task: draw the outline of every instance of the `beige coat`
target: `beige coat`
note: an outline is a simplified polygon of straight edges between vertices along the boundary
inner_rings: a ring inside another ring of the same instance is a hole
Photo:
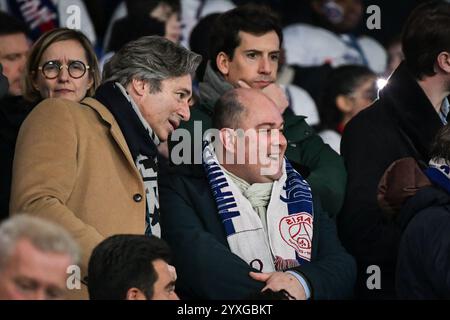
[[[105,238],[114,234],[143,234],[145,230],[145,194],[142,179],[135,165],[123,135],[116,121],[107,108],[94,99],[86,98],[80,104],[61,99],[48,99],[39,104],[27,118],[21,127],[17,142],[13,170],[13,176],[10,213],[27,213],[55,221],[66,228],[74,237],[82,248],[81,271],[84,279],[89,258],[94,247]],[[87,298],[86,289],[83,285],[83,293],[74,295],[80,298]]]

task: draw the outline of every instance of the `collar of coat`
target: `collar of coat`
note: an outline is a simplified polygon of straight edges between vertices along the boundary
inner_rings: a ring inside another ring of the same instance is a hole
[[[130,97],[123,92],[119,86],[112,82],[108,82],[101,85],[96,91],[95,98],[107,108],[114,117],[118,124],[123,134],[134,160],[141,154],[150,158],[155,158],[158,153],[153,132],[149,126],[145,127],[143,123],[146,120],[142,120],[133,107]]]
[[[380,101],[385,101],[381,105],[392,117],[399,125],[400,129],[404,131],[420,154],[426,159],[428,159],[428,149],[430,141],[432,141],[437,132],[443,125],[436,111],[425,93],[407,67],[406,63],[403,61],[389,79],[388,83],[384,89],[379,92]]]

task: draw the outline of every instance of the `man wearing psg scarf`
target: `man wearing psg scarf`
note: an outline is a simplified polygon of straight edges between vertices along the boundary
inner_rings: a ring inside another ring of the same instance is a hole
[[[178,293],[182,298],[207,299],[244,299],[267,289],[287,292],[290,298],[299,300],[312,299],[341,299],[351,297],[356,273],[355,261],[339,243],[334,221],[322,210],[317,197],[313,195],[308,182],[295,170],[284,156],[287,142],[282,132],[284,121],[274,102],[258,90],[241,88],[228,91],[218,101],[214,108],[213,125],[216,129],[206,133],[203,146],[203,163],[198,165],[184,165],[169,168],[166,176],[160,180],[162,237],[168,242],[174,252],[174,262],[179,274]]]

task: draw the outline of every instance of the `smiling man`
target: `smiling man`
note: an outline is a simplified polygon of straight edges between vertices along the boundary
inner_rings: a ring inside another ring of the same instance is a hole
[[[287,142],[283,134],[284,121],[275,103],[259,90],[239,88],[226,92],[216,103],[213,124],[217,130],[214,135],[207,135],[203,145],[203,165],[183,165],[171,168],[161,181],[161,215],[162,235],[174,252],[174,263],[179,275],[177,285],[178,293],[182,298],[205,299],[241,299],[248,298],[265,288],[274,291],[284,290],[294,299],[340,299],[351,297],[356,271],[354,260],[345,250],[338,240],[335,223],[321,208],[317,198],[309,185],[284,156]]]
[[[200,56],[161,37],[152,36],[141,38],[126,45],[111,59],[105,67],[103,76],[104,82],[97,90],[94,98],[87,98],[78,103],[62,99],[46,99],[37,106],[22,125],[17,144],[15,157],[10,212],[14,214],[21,211],[45,217],[61,224],[71,232],[82,248],[82,271],[85,276],[88,260],[92,249],[107,236],[123,233],[160,235],[159,214],[157,146],[161,142],[166,141],[171,132],[182,122],[190,118],[191,76],[201,60]]]
[[[195,125],[201,124],[203,132],[211,127],[214,110],[214,105],[221,95],[233,88],[241,87],[258,89],[275,102],[279,112],[283,117],[285,124],[285,134],[288,142],[286,154],[292,165],[302,173],[313,189],[321,198],[326,211],[332,216],[337,215],[343,203],[346,175],[342,160],[329,146],[324,144],[320,137],[306,123],[303,116],[296,116],[288,106],[289,102],[282,88],[275,83],[278,68],[280,52],[282,41],[282,33],[278,20],[264,7],[245,5],[221,14],[215,21],[210,34],[209,60],[203,80],[200,84],[200,100],[192,110],[192,116],[190,121],[181,126],[193,133]],[[200,154],[202,150],[194,148],[193,154]],[[202,139],[195,135],[193,139]],[[194,142],[194,146],[202,145]]]

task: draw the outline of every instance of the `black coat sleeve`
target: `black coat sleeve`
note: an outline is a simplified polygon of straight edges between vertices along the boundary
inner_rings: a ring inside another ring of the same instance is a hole
[[[403,234],[399,250],[396,277],[396,288],[397,294],[400,299],[450,299],[450,213],[448,205],[444,206],[430,207],[419,212],[411,221]]]
[[[395,135],[389,133],[389,129],[376,125],[377,119],[372,116],[366,116],[364,110],[360,116],[354,119],[346,126],[341,144],[341,148],[348,175],[346,195],[343,209],[338,218],[339,235],[343,243],[350,253],[355,256],[359,264],[363,266],[364,270],[358,270],[365,273],[366,266],[374,264],[385,270],[384,266],[394,266],[401,233],[401,229],[395,220],[386,216],[379,207],[377,201],[377,189],[379,181],[387,167],[398,157],[394,156],[399,154]]]

